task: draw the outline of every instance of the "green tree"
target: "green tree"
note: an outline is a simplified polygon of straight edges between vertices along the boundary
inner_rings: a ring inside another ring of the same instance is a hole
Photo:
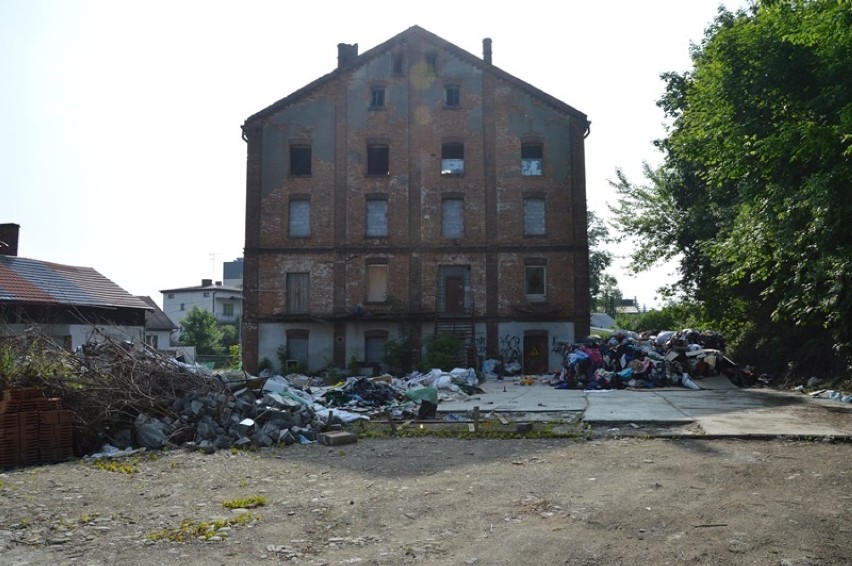
[[[770,350],[768,336],[783,337],[788,346],[811,351],[826,343],[848,367],[852,362],[852,198],[848,197],[852,179],[852,4],[847,0],[757,1],[750,10],[734,14],[722,9],[700,44],[692,47],[692,71],[662,75],[667,87],[659,104],[671,121],[668,137],[657,142],[665,158],[659,170],[645,169],[648,186],[633,185],[620,172],[614,184],[621,200],[612,210],[623,232],[658,247],[644,246],[634,254],[635,266],[646,269],[659,260],[679,257],[681,279],[677,285],[699,304],[708,320],[715,321],[742,346]],[[826,351],[812,358],[824,365],[832,356]]]
[[[610,297],[612,288],[617,286],[617,282],[614,277],[606,273],[607,268],[612,264],[613,254],[602,246],[611,242],[608,229],[602,219],[589,209],[587,213],[587,229],[589,249],[589,272],[591,305],[594,312],[605,311],[607,302],[604,297]]]
[[[213,314],[209,310],[192,307],[186,317],[181,320],[182,333],[179,341],[181,345],[195,346],[197,354],[204,355],[216,355],[224,353],[225,349],[222,343],[222,331]]]
[[[239,344],[239,322],[235,324],[220,324],[220,328],[222,332],[222,345],[226,351],[230,351],[231,347]]]

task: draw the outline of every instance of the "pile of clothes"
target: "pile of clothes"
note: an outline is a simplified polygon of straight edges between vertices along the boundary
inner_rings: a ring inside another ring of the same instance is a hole
[[[690,329],[685,329],[677,332],[671,331],[639,334],[620,330],[607,340],[593,335],[580,343],[565,346],[562,370],[550,380],[552,386],[562,389],[603,389],[648,388],[668,386],[681,386],[691,389],[701,389],[694,380],[709,376],[724,374],[738,385],[746,372],[723,354],[724,338],[717,332],[710,331],[700,332]]]

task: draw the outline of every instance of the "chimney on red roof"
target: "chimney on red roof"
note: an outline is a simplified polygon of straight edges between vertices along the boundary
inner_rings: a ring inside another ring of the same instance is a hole
[[[18,244],[20,227],[18,224],[10,223],[0,224],[0,255],[17,256],[18,254]]]

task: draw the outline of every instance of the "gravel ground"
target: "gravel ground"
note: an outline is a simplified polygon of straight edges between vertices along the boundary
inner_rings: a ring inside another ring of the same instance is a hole
[[[418,438],[365,438],[347,446],[298,445],[252,451],[206,453],[178,450],[137,455],[99,467],[84,460],[4,472],[0,477],[0,561],[3,565],[86,564],[341,564],[509,564],[765,564],[784,565],[849,564],[852,559],[852,443],[630,438],[576,441],[561,439],[476,439],[422,437]]]

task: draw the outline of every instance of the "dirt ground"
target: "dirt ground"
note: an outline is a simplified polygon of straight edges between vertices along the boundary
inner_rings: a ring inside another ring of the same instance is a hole
[[[0,475],[0,564],[109,564],[389,564],[508,565],[531,564],[772,564],[783,565],[850,564],[852,554],[852,444],[826,442],[627,438],[575,441],[563,439],[470,439],[425,437],[419,438],[365,438],[346,446],[299,445],[235,453],[176,450],[118,460],[111,471],[83,461],[8,471]],[[224,503],[254,498],[265,498],[264,504],[247,510],[229,510]]]

